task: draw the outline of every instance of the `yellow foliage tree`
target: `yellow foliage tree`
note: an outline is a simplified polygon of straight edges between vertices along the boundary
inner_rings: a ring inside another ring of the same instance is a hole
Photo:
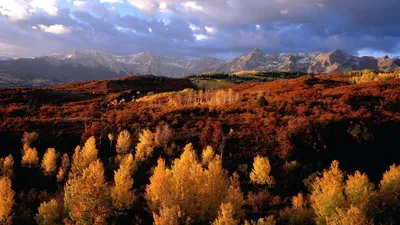
[[[79,146],[76,147],[74,154],[72,158],[73,160],[71,168],[71,175],[73,176],[82,174],[83,170],[88,167],[91,163],[97,160],[98,152],[96,145],[95,139],[92,135],[85,143],[84,147],[82,148]]]
[[[39,160],[38,153],[36,149],[37,148],[30,148],[26,143],[24,146],[23,154],[21,162],[22,167],[27,167],[29,168],[38,166]]]
[[[202,155],[202,162],[203,166],[207,166],[209,162],[211,162],[215,154],[213,148],[211,146],[207,146],[204,150],[203,148]]]
[[[129,132],[130,131],[124,130],[120,132],[117,138],[116,150],[118,154],[127,154],[130,152],[131,148],[131,136]]]
[[[11,177],[13,175],[13,171],[14,161],[12,156],[11,154],[9,155],[3,159],[2,157],[0,160],[0,169],[3,176],[6,176]]]
[[[329,220],[332,221],[336,221],[338,214],[336,209],[340,209],[345,207],[345,197],[343,193],[344,185],[344,177],[342,172],[339,168],[339,161],[333,161],[329,170],[325,170],[322,177],[317,177],[312,186],[313,190],[311,196],[311,203],[315,213],[318,218],[317,223],[325,223]]]
[[[56,177],[57,181],[58,182],[62,182],[60,181],[64,180],[65,175],[68,173],[69,165],[70,167],[70,162],[69,157],[67,153],[64,153],[62,157],[61,165],[58,172]]]
[[[112,149],[112,145],[115,137],[114,138],[114,134],[110,133],[108,134],[108,138],[110,142],[110,153]]]
[[[160,214],[153,213],[154,223],[154,225],[177,225],[181,224],[180,221],[180,212],[179,208],[175,206],[176,207],[165,208],[161,209],[159,213]]]
[[[7,177],[1,177],[0,180],[0,224],[12,224],[12,209],[15,203],[14,200],[15,192],[12,190],[11,183],[10,179]]]
[[[240,222],[238,220],[234,218],[234,213],[235,215],[234,209],[231,203],[222,203],[220,207],[220,211],[217,218],[212,224],[213,225],[236,225]]]
[[[267,217],[258,219],[257,221],[252,221],[250,222],[246,220],[244,224],[245,225],[275,225],[276,223],[276,222],[273,216],[269,216]]]
[[[173,191],[172,182],[172,174],[170,170],[166,168],[165,162],[163,159],[159,159],[157,165],[154,170],[153,174],[150,178],[150,184],[146,188],[146,198],[148,202],[149,208],[154,212],[160,210],[164,207],[171,206],[174,204],[172,197],[171,188]]]
[[[351,205],[358,206],[360,210],[364,209],[364,206],[369,202],[373,192],[374,192],[374,186],[373,184],[369,182],[368,176],[366,174],[362,174],[358,171],[356,171],[354,175],[349,175],[345,185],[345,191],[347,202],[347,203]]]
[[[380,188],[383,192],[390,193],[400,193],[400,166],[393,165],[389,167],[391,168],[383,174],[383,178],[380,183]]]
[[[114,177],[114,181],[115,185],[111,189],[111,196],[113,203],[114,208],[118,210],[123,210],[130,209],[135,199],[134,190],[132,189],[133,185],[133,181],[132,177],[133,173],[134,161],[132,154],[128,154],[121,163],[118,171],[115,171]]]
[[[274,180],[272,176],[270,175],[271,171],[271,166],[269,161],[267,157],[262,157],[258,155],[254,159],[253,165],[253,169],[250,174],[250,179],[253,183],[261,185],[266,185],[264,184],[272,185],[274,184]]]
[[[64,189],[64,210],[74,224],[106,224],[106,220],[109,216],[111,212],[111,201],[108,186],[105,180],[103,164],[98,160],[93,162],[83,171],[82,176],[72,177],[69,179]]]
[[[146,129],[144,129],[139,135],[139,142],[137,146],[136,145],[136,150],[135,159],[138,161],[143,161],[148,157],[152,155],[155,145],[154,135],[150,130]]]
[[[62,224],[62,213],[61,208],[59,204],[55,199],[51,199],[50,201],[46,202],[42,202],[39,207],[38,212],[35,217],[36,221],[39,225],[53,225]]]
[[[209,162],[207,170],[204,171],[204,181],[202,185],[203,187],[199,190],[204,190],[204,201],[205,201],[202,205],[203,209],[201,211],[206,212],[212,217],[216,217],[218,208],[221,204],[221,199],[215,196],[227,196],[229,186],[229,182],[227,173],[222,167],[222,161],[220,156],[216,155],[214,159]]]
[[[22,140],[22,144],[28,144],[26,145],[31,146],[32,143],[38,139],[39,135],[35,132],[24,132],[23,136],[21,142]]]
[[[45,175],[50,176],[54,173],[57,167],[57,159],[58,155],[55,149],[53,148],[48,148],[43,157],[42,161],[41,166]]]
[[[228,190],[227,196],[225,200],[225,202],[227,202],[231,203],[234,209],[235,213],[235,218],[242,219],[245,215],[243,208],[243,206],[245,202],[243,194],[241,191],[239,179],[239,175],[235,172],[230,179],[230,184]]]
[[[293,197],[292,200],[292,205],[293,209],[301,209],[305,207],[306,206],[306,202],[305,201],[302,193],[298,193],[298,195]]]
[[[207,222],[216,218],[220,204],[229,202],[235,210],[240,211],[243,203],[243,196],[236,178],[228,179],[227,173],[222,167],[221,157],[217,156],[209,163],[207,168],[204,168],[197,158],[194,150],[192,144],[186,145],[180,158],[174,160],[173,164],[171,169],[166,168],[165,161],[161,159],[158,160],[158,164],[154,170],[154,174],[150,178],[150,183],[146,188],[146,193],[145,197],[152,212],[157,215],[162,216],[161,210],[167,209],[173,207],[179,207],[180,217],[183,221]]]
[[[366,215],[364,211],[359,208],[355,206],[351,205],[349,209],[347,210],[337,209],[338,213],[338,215],[337,219],[332,221],[328,219],[327,224],[330,225],[373,225],[373,222],[368,220]]]

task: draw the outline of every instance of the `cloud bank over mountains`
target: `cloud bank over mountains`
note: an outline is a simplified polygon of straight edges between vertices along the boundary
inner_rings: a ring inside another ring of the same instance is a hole
[[[338,48],[353,54],[381,56],[385,54],[400,55],[400,31],[397,24],[400,19],[400,14],[396,12],[400,6],[400,2],[396,0],[377,1],[373,0],[301,0],[201,0],[195,1],[177,0],[12,0],[0,1],[0,55],[19,57],[37,56],[49,52],[63,52],[75,50],[95,49],[120,54],[128,54],[150,50],[158,54],[187,58],[202,56],[210,56],[222,59],[229,59],[258,47],[267,53],[280,52],[304,52],[327,51]]]

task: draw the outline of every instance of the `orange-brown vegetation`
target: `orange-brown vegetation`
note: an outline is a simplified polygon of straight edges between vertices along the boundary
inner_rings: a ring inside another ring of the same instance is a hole
[[[2,146],[0,154],[0,220],[5,223],[26,224],[132,224],[238,224],[387,224],[400,223],[400,172],[399,142],[396,135],[400,132],[400,79],[385,79],[396,75],[380,75],[372,82],[352,82],[352,76],[341,74],[327,75],[305,76],[295,79],[261,83],[253,82],[234,85],[218,90],[200,90],[183,84],[164,93],[162,87],[153,93],[143,93],[122,83],[112,84],[124,88],[107,91],[107,85],[95,81],[82,84],[69,84],[43,89],[0,89],[0,142]]]

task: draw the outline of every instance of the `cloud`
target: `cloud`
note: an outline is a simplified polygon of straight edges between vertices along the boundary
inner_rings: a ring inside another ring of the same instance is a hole
[[[29,3],[29,5],[33,8],[29,11],[33,12],[37,10],[42,10],[48,14],[52,16],[56,16],[58,13],[57,0],[34,0]]]
[[[58,35],[63,34],[67,34],[71,32],[71,28],[65,26],[60,24],[50,25],[52,26],[47,26],[40,24],[41,25],[37,25],[45,32],[50,33]],[[35,29],[33,26],[32,29]]]
[[[200,5],[197,4],[197,2],[189,1],[185,2],[184,2],[181,4],[185,7],[184,8],[190,11],[204,11],[204,8]]]
[[[148,14],[151,14],[156,12],[159,6],[159,3],[155,0],[127,0],[128,2],[128,3],[137,8]]]
[[[78,0],[77,1],[73,1],[73,6],[77,7],[78,8],[82,8],[86,6],[87,4],[87,2]]]
[[[29,14],[27,7],[23,2],[24,1],[12,0],[2,0],[4,1],[0,1],[0,15],[6,16],[7,17],[12,21],[22,20],[27,18]]]
[[[100,0],[100,3],[121,3],[122,5],[123,1],[121,0]]]
[[[58,14],[57,0],[2,0],[0,3],[0,15],[6,16],[8,18],[12,21],[26,20],[35,13],[42,11],[49,15],[54,16]]]
[[[205,29],[208,34],[215,34],[217,31],[218,30],[214,27],[209,27],[205,26]]]
[[[194,34],[194,37],[197,38],[195,39],[200,41],[209,39],[209,37],[203,34]]]
[[[398,27],[400,2],[396,0],[377,1],[373,0],[337,0],[333,1],[321,0],[300,1],[296,0],[252,0],[248,1],[238,0],[84,0],[0,0],[0,43],[5,43],[9,46],[19,46],[18,54],[29,55],[37,55],[49,51],[71,51],[75,49],[95,49],[126,54],[149,50],[159,54],[183,57],[208,56],[216,56],[227,59],[248,52],[257,47],[266,52],[325,51],[339,48],[354,54],[361,52],[373,52],[400,55],[400,31]],[[9,54],[16,54],[8,48]]]

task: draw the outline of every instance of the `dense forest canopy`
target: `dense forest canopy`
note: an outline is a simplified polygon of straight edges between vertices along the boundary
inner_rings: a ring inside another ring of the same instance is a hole
[[[396,73],[379,74],[372,71],[359,71],[345,74],[321,75],[306,75],[291,79],[279,79],[269,82],[244,78],[210,74],[182,79],[177,83],[160,79],[151,82],[168,82],[168,89],[140,90],[138,86],[123,85],[122,81],[84,83],[84,87],[78,83],[41,89],[4,89],[0,91],[0,224],[219,224],[329,224],[333,225],[400,224],[400,158],[397,151],[400,147],[397,136],[400,132],[400,75]],[[147,88],[157,83],[148,83]]]

